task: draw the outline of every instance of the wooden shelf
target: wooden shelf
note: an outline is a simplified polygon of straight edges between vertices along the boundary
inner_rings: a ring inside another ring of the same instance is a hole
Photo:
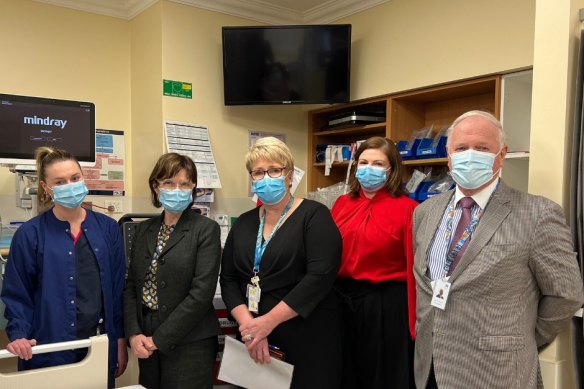
[[[447,164],[449,158],[433,158],[431,159],[422,159],[410,160],[402,161],[403,165],[413,166],[442,165]],[[347,167],[350,161],[344,161],[342,162],[334,162],[332,167]],[[317,163],[313,163],[313,167],[325,167],[325,162],[319,162]]]
[[[378,130],[379,133],[385,135],[386,125],[385,121],[382,123],[378,123],[360,126],[355,127],[334,129],[322,131],[314,132],[312,136],[317,137],[333,136],[365,133],[370,133]]]
[[[349,165],[349,161],[345,161],[341,162],[333,162],[332,167],[346,167]],[[316,167],[325,167],[325,163],[323,162],[319,162],[317,163],[313,163],[313,166]]]
[[[438,165],[443,165],[448,163],[448,158],[433,158],[431,159],[425,159],[407,160],[403,161],[403,165],[413,166],[417,166]]]

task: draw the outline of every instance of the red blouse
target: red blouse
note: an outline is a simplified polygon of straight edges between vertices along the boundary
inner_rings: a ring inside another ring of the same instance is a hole
[[[375,283],[390,280],[407,282],[410,333],[415,339],[415,281],[413,273],[413,259],[412,228],[413,212],[418,203],[405,196],[393,197],[385,190],[379,190],[372,199],[367,199],[361,191],[359,198],[346,195],[339,197],[332,208],[332,215],[341,233],[343,240],[343,249],[341,266],[338,274],[338,278],[350,278],[358,280],[365,280]]]

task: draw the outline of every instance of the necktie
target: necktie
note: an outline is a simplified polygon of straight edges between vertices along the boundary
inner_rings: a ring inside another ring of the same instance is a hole
[[[456,230],[451,241],[450,247],[448,252],[451,252],[455,246],[459,241],[464,231],[470,224],[472,220],[472,208],[475,202],[471,197],[463,197],[460,201],[462,208],[462,214],[457,226]],[[451,275],[461,258],[469,243],[470,236],[464,243],[460,250],[456,255],[452,263],[448,272],[448,275]]]

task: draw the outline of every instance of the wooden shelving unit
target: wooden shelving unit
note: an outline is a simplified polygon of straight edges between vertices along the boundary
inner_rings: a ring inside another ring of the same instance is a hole
[[[483,77],[392,94],[333,106],[309,112],[309,122],[308,141],[309,153],[307,166],[308,192],[345,180],[348,162],[338,162],[333,164],[329,176],[325,176],[324,163],[316,163],[316,146],[322,144],[344,144],[366,139],[372,136],[384,136],[396,142],[410,139],[413,132],[432,125],[435,132],[450,125],[455,118],[466,111],[477,109],[488,111],[499,117],[500,113],[501,74]],[[381,123],[350,127],[327,129],[323,130],[331,117],[350,111],[361,111],[370,112],[385,111],[386,121]],[[412,169],[418,166],[447,165],[447,158],[436,158],[404,161],[404,165]]]

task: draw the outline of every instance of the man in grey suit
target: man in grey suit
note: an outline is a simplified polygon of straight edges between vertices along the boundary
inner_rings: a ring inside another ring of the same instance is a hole
[[[416,208],[413,225],[415,258],[414,270],[417,286],[417,311],[415,365],[415,380],[418,388],[464,389],[473,388],[543,388],[537,351],[553,340],[583,302],[582,282],[562,208],[545,198],[520,192],[505,185],[499,177],[507,150],[504,133],[500,123],[494,116],[482,111],[470,111],[457,118],[451,127],[447,145],[450,172],[457,185],[455,190],[431,198]],[[442,299],[435,297],[443,289]]]

